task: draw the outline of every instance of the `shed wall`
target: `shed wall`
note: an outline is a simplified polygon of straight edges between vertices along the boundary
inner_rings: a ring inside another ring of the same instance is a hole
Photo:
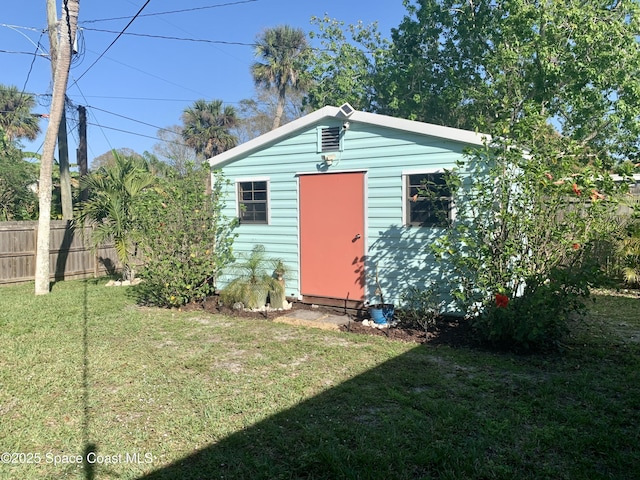
[[[423,284],[439,279],[437,267],[428,253],[429,245],[440,233],[441,229],[409,227],[403,226],[403,173],[453,168],[462,156],[464,145],[454,142],[382,127],[351,122],[350,128],[344,134],[342,151],[335,153],[336,159],[326,171],[367,171],[366,196],[367,286],[366,290],[369,301],[373,301],[375,266],[378,266],[379,276],[386,299],[397,300],[404,285]],[[236,254],[248,253],[256,244],[263,244],[269,256],[283,258],[289,269],[286,278],[286,295],[299,296],[298,209],[298,173],[321,173],[323,169],[321,155],[317,149],[317,127],[342,126],[342,121],[326,120],[326,122],[298,132],[223,166],[224,175],[233,183],[225,190],[227,202],[225,213],[230,216],[236,216],[235,182],[257,177],[270,179],[270,225],[239,225],[234,248]],[[349,208],[344,205],[332,205],[331,192],[327,192],[326,203],[328,208]],[[229,278],[222,276],[219,286],[224,287]]]

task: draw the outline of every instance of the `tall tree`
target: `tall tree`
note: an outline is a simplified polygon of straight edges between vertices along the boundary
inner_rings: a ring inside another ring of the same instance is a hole
[[[240,119],[238,125],[233,131],[239,139],[239,143],[243,143],[270,131],[273,126],[273,119],[278,106],[278,93],[273,89],[264,89],[256,88],[256,92],[253,98],[241,100],[238,109]],[[305,100],[303,91],[290,91],[287,95],[285,107],[282,118],[282,123],[284,124],[301,117],[309,106],[304,107]]]
[[[374,84],[373,80],[377,64],[389,48],[388,40],[382,38],[375,23],[366,26],[361,23],[345,27],[343,22],[325,16],[324,18],[313,17],[311,22],[316,24],[318,31],[311,31],[309,35],[311,39],[319,39],[321,49],[314,50],[314,55],[309,55],[304,74],[306,86],[305,104],[314,109],[330,105],[339,106],[346,102],[358,110],[371,110],[375,100]]]
[[[640,3],[633,1],[542,2],[538,0],[480,0],[473,2],[450,0],[405,1],[409,13],[392,33],[393,47],[378,68],[379,75],[375,83],[380,112],[446,125],[479,130],[525,140],[527,145],[559,138],[570,138],[584,147],[589,146],[591,155],[601,159],[627,157],[637,151],[640,128],[640,48],[637,35],[640,30]]]
[[[31,113],[35,105],[35,101],[32,95],[21,92],[14,86],[10,86],[0,85],[0,129],[2,129],[10,142],[23,138],[31,140],[35,140],[40,132],[39,121],[38,116]]]
[[[196,155],[194,149],[186,144],[182,136],[182,127],[178,125],[174,125],[158,131],[156,137],[161,141],[153,146],[153,153],[157,155],[160,159],[175,169],[181,177],[188,173],[187,166],[191,163],[195,164],[195,159]]]
[[[61,34],[55,72],[49,124],[46,132],[41,163],[39,187],[39,209],[38,236],[36,250],[35,285],[35,295],[49,294],[49,256],[50,240],[49,240],[52,188],[52,168],[58,131],[64,109],[73,45],[73,39],[76,33],[79,9],[79,0],[64,0],[62,11]]]
[[[273,122],[272,130],[280,126],[285,106],[287,90],[297,90],[303,88],[302,76],[301,74],[304,68],[304,57],[309,51],[306,35],[303,30],[285,25],[267,29],[258,36],[256,41],[255,56],[260,60],[252,65],[251,71],[256,87],[273,88],[278,92],[278,102]]]
[[[237,138],[229,131],[238,125],[238,119],[235,109],[231,106],[224,106],[221,100],[215,100],[208,102],[203,99],[199,99],[191,106],[185,109],[182,116],[184,127],[182,133],[183,138],[186,144],[195,150],[198,160],[203,161],[236,146]],[[211,180],[208,175],[206,192],[211,193]]]
[[[63,108],[61,119],[58,132],[58,160],[60,172],[60,198],[62,210],[62,218],[69,221],[73,216],[73,210],[70,167],[69,160],[66,120],[66,108]],[[58,28],[55,0],[47,0],[47,13],[48,33],[50,44],[50,59],[51,63],[52,79],[54,78],[58,47]]]

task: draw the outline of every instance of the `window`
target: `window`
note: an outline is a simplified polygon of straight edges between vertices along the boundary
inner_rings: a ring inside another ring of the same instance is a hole
[[[328,127],[319,129],[319,152],[335,152],[341,150],[341,127]]]
[[[238,182],[238,206],[240,223],[255,224],[268,224],[268,181],[262,180],[260,181],[242,181]]]
[[[443,172],[435,173],[405,174],[405,189],[406,201],[405,212],[405,225],[429,227],[444,227],[450,224],[452,217],[452,200],[450,190]]]

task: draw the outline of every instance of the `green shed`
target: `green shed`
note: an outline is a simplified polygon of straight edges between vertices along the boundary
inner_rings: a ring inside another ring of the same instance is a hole
[[[455,217],[455,206],[443,180],[444,170],[454,168],[466,147],[483,145],[483,137],[479,133],[354,110],[349,104],[339,107],[327,106],[210,159],[211,168],[221,170],[230,183],[224,192],[226,203],[224,214],[240,218],[234,252],[249,252],[257,244],[264,245],[267,255],[282,258],[287,267],[286,294],[304,302],[360,308],[379,301],[376,295],[376,272],[386,302],[397,302],[404,287],[425,285],[442,279],[443,274],[429,252],[429,245],[442,231],[443,225]],[[223,277],[218,284],[222,288],[229,279]],[[429,196],[421,195],[425,188],[431,192]]]

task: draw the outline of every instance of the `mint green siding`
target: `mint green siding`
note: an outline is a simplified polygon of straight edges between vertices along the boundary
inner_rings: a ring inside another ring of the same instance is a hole
[[[441,273],[429,253],[429,246],[442,230],[435,228],[403,227],[403,173],[419,173],[453,168],[462,155],[465,144],[453,141],[373,124],[351,121],[341,141],[341,152],[329,152],[336,157],[328,172],[353,171],[366,171],[365,225],[366,231],[367,299],[373,301],[375,265],[377,264],[386,299],[397,301],[403,286],[412,284],[421,285],[441,278]],[[286,278],[286,293],[293,296],[299,296],[298,219],[298,173],[321,172],[322,159],[318,149],[318,127],[343,126],[340,119],[326,118],[320,123],[310,125],[232,159],[220,167],[231,184],[225,191],[227,203],[225,213],[230,216],[236,216],[235,181],[268,178],[270,191],[270,223],[266,225],[239,225],[234,246],[235,253],[248,252],[256,244],[263,244],[270,256],[282,258],[289,268]],[[333,205],[328,191],[326,208],[347,209],[349,205]],[[222,278],[219,287],[229,280]]]

